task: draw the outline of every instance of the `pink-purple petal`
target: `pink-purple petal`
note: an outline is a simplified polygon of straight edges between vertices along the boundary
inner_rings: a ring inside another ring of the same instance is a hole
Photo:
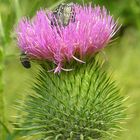
[[[18,45],[22,52],[26,52],[31,59],[49,60],[56,64],[57,66],[54,72],[60,72],[65,61],[69,62],[75,58],[83,62],[86,55],[94,55],[98,51],[105,47],[109,42],[116,32],[118,28],[117,27],[117,22],[115,22],[113,18],[107,11],[105,7],[101,8],[99,6],[91,7],[91,5],[83,7],[77,4],[74,5],[75,13],[75,22],[70,22],[67,26],[63,27],[52,27],[51,22],[51,16],[52,12],[43,10],[38,11],[35,17],[31,20],[24,18],[20,21],[16,29]]]

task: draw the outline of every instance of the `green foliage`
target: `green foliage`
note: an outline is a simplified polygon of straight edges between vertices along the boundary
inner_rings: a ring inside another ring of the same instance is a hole
[[[94,0],[94,3],[102,5],[105,5],[111,12],[111,14],[118,18],[119,18],[120,21],[122,25],[127,27],[128,26],[133,26],[139,29],[140,29],[140,2],[139,0],[105,0],[107,1],[103,0]]]
[[[95,60],[93,57],[90,61],[85,64],[75,64],[73,71],[69,72],[62,72],[59,74],[49,73],[46,67],[41,68],[39,75],[36,77],[33,88],[33,93],[28,94],[27,100],[22,108],[19,109],[23,111],[23,115],[19,117],[18,126],[17,130],[20,130],[22,135],[29,137],[34,135],[38,138],[53,140],[55,139],[74,140],[102,139],[107,138],[114,136],[115,132],[121,130],[120,125],[121,121],[124,121],[125,115],[124,111],[125,107],[123,106],[124,98],[120,94],[118,89],[115,84],[103,69],[104,69],[100,62]]]

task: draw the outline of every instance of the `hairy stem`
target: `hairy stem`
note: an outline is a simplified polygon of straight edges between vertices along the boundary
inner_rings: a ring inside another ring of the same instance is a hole
[[[3,78],[4,64],[4,55],[1,47],[0,49],[0,121],[4,124],[5,124],[5,110],[4,95],[4,85]],[[3,126],[3,125],[1,125],[2,129],[1,127],[2,131],[1,130],[2,134],[1,132],[1,138],[0,139],[4,140],[5,138],[5,130]]]
[[[0,36],[1,40],[0,49],[0,127],[2,134],[1,132],[0,138],[1,140],[5,140],[6,138],[6,133],[5,129],[6,130],[4,126],[5,126],[5,120],[6,122],[5,117],[5,109],[4,94],[4,84],[3,77],[4,67],[5,53],[4,53],[5,51],[4,50],[6,42],[5,44],[5,38],[4,29],[2,23],[1,14],[0,16]]]

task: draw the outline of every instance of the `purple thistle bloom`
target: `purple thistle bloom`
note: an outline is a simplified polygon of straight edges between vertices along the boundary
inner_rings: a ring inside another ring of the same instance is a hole
[[[51,61],[57,65],[54,71],[59,73],[63,69],[62,67],[66,61],[68,62],[74,59],[80,62],[83,62],[85,57],[89,55],[89,56],[93,56],[97,52],[99,51],[107,45],[118,29],[117,24],[104,7],[100,8],[99,6],[91,7],[91,5],[83,7],[74,3],[74,7],[75,17],[74,22],[70,20],[68,26],[52,26],[51,22],[52,16],[52,11],[48,11],[42,10],[38,11],[35,17],[31,20],[24,18],[20,21],[16,30],[17,35],[18,45],[22,52],[26,52],[26,53],[30,59],[41,60],[46,60]],[[58,24],[56,19],[56,23]]]

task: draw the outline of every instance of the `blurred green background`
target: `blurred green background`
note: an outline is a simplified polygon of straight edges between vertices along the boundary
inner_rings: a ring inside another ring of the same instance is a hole
[[[127,111],[130,117],[127,121],[123,126],[126,130],[117,136],[119,136],[118,140],[140,140],[140,0],[97,0],[91,1],[87,0],[83,0],[85,4],[86,3],[91,2],[96,4],[103,5],[110,11],[111,15],[114,15],[115,19],[119,19],[119,23],[123,25],[120,30],[117,34],[117,39],[110,45],[105,49],[105,54],[108,59],[108,63],[111,71],[115,76],[116,81],[117,81],[119,86],[122,88],[122,92],[125,96],[129,96],[128,105],[131,105]],[[17,134],[12,134],[13,130],[13,125],[12,127],[11,122],[15,120],[13,116],[20,115],[19,112],[14,109],[14,106],[19,99],[23,100],[26,96],[25,93],[30,93],[29,88],[31,84],[33,78],[33,74],[37,70],[37,66],[33,65],[32,69],[27,70],[22,67],[19,60],[19,51],[16,44],[14,29],[19,19],[23,16],[28,16],[32,17],[35,13],[35,11],[40,9],[41,7],[46,8],[52,9],[64,1],[54,0],[0,0],[0,140],[15,140],[14,135]],[[68,0],[64,2],[72,2],[82,3],[82,0],[81,0]]]

